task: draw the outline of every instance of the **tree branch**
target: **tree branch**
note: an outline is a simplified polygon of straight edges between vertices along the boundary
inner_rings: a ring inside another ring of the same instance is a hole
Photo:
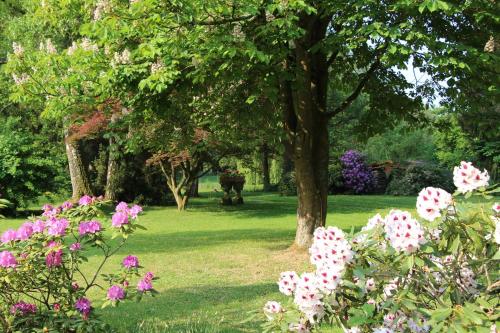
[[[363,76],[354,90],[338,107],[331,111],[326,113],[326,116],[330,118],[338,114],[348,108],[357,98],[360,94],[372,75],[379,67],[381,63],[381,57],[385,52],[389,43],[387,41],[384,46],[376,51],[375,59]]]

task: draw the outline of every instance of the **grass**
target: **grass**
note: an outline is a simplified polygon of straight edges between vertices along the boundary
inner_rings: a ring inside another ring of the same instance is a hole
[[[105,320],[122,332],[155,333],[180,332],[188,333],[237,332],[259,332],[259,323],[255,321],[240,323],[248,317],[247,311],[260,309],[268,299],[284,300],[277,290],[276,282],[280,271],[292,269],[302,271],[309,269],[307,254],[289,250],[294,238],[296,218],[296,198],[258,192],[246,192],[244,205],[236,207],[219,206],[220,194],[209,189],[201,198],[192,200],[188,212],[178,213],[175,207],[148,207],[140,221],[149,230],[138,232],[106,267],[105,272],[111,272],[119,265],[122,258],[130,253],[138,255],[143,266],[161,278],[154,287],[161,293],[155,298],[146,298],[140,303],[126,303],[117,308],[98,310]],[[413,210],[415,202],[414,197],[368,196],[329,196],[329,211],[327,223],[347,230],[364,225],[369,217],[378,212],[384,213],[394,207]],[[16,219],[0,220],[0,231],[19,225],[24,220]],[[95,289],[91,294],[95,306],[99,305],[103,293]],[[88,266],[95,265],[100,257],[95,252],[90,259]],[[205,191],[212,185],[206,184]]]

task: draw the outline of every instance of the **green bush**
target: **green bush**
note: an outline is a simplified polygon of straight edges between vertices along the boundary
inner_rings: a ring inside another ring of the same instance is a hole
[[[330,164],[328,168],[328,175],[329,193],[332,194],[341,193],[345,191],[345,190],[342,173],[342,166],[339,161],[338,158],[335,162]]]
[[[429,186],[442,188],[448,191],[452,191],[453,188],[452,177],[451,173],[433,164],[418,162],[413,162],[403,169],[397,169],[392,172],[386,192],[387,194],[396,195],[417,195],[421,189]]]
[[[15,117],[0,118],[2,125],[0,127],[0,196],[12,202],[14,206],[23,206],[27,205],[28,201],[35,199],[46,192],[51,192],[65,187],[64,181],[65,177],[65,159],[63,154],[58,150],[40,134],[34,133],[23,127],[21,118]],[[60,143],[59,147],[64,147]]]
[[[279,183],[279,191],[281,195],[286,196],[293,196],[297,195],[297,187],[296,183],[295,174],[294,172],[290,172],[283,175]]]

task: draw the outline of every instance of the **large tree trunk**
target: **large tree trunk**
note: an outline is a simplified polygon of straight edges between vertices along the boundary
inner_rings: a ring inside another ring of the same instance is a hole
[[[87,173],[84,167],[79,149],[78,142],[71,140],[66,134],[65,139],[65,144],[69,168],[72,187],[72,199],[76,201],[83,195],[91,195],[92,193]]]
[[[105,200],[117,201],[117,191],[119,186],[118,163],[119,163],[118,156],[116,149],[116,144],[114,139],[110,137],[109,142],[109,151],[108,160],[106,181],[105,194]]]
[[[199,178],[196,178],[193,182],[190,188],[189,192],[189,196],[193,198],[197,198],[200,196],[199,193]]]
[[[286,128],[290,136],[293,153],[298,196],[297,227],[295,242],[296,246],[303,248],[310,247],[314,231],[317,227],[325,225],[327,209],[329,147],[328,132],[328,118],[326,114],[328,71],[326,55],[319,51],[310,50],[324,37],[329,22],[329,18],[312,15],[304,15],[301,19],[300,25],[306,30],[305,36],[294,41],[293,65],[289,67],[295,75],[293,89],[291,82],[285,82],[283,95],[287,100],[284,104]]]
[[[263,143],[261,147],[261,155],[262,161],[261,159],[262,173],[263,185],[263,189],[265,192],[270,191],[271,187],[270,176],[269,152],[269,148],[267,144]]]

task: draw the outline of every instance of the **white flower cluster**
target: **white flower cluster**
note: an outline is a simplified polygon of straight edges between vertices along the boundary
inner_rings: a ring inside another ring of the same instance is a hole
[[[424,231],[419,222],[415,219],[413,219],[409,212],[398,210],[392,210],[385,219],[385,224],[384,228],[386,233],[386,236],[392,246],[396,251],[410,253],[415,252],[420,246],[426,242],[424,235]]]
[[[494,239],[497,244],[500,244],[500,203],[495,203],[492,208],[495,213],[495,216],[491,216],[491,218],[495,224],[495,226]]]
[[[19,76],[14,73],[13,72],[12,77],[13,79],[15,84],[19,86],[25,83],[29,80],[29,76],[25,73],[23,73]]]
[[[111,11],[111,4],[109,0],[99,0],[94,10],[93,15],[94,21],[97,21],[101,19],[105,13],[107,13]]]
[[[152,64],[150,69],[152,74],[156,73],[164,69],[165,67],[165,66],[162,60],[158,58],[156,62]]]
[[[46,39],[45,44],[43,41],[41,42],[39,47],[40,51],[45,52],[49,54],[53,54],[57,53],[57,50],[50,39]]]
[[[465,193],[470,192],[478,188],[488,186],[489,178],[489,173],[485,170],[482,172],[478,169],[473,166],[471,162],[462,161],[460,165],[454,168],[453,175],[453,180],[455,185],[460,193]]]
[[[80,43],[74,42],[72,44],[67,50],[67,55],[72,55],[80,48],[85,51],[98,52],[99,48],[96,43],[93,43],[90,39],[86,37],[82,39]]]
[[[17,56],[22,56],[24,53],[24,49],[22,45],[16,42],[13,42],[12,45],[14,54]]]
[[[275,316],[283,311],[282,307],[280,303],[275,301],[268,301],[265,305],[263,310],[268,319],[272,320]]]
[[[451,194],[442,189],[432,187],[428,187],[421,190],[418,196],[416,205],[418,214],[424,219],[430,221],[434,221],[436,218],[441,217],[441,211],[448,208],[452,202],[452,198]]]
[[[121,52],[115,52],[114,55],[112,63],[113,66],[121,64],[123,65],[132,63],[131,62],[131,54],[129,50],[127,48],[120,53]]]
[[[366,232],[375,228],[379,226],[384,226],[384,220],[380,214],[376,214],[376,215],[369,219],[367,224],[366,225],[362,227],[361,232],[353,239],[353,243],[357,244],[358,243],[362,243],[366,241],[368,237],[367,233]]]

